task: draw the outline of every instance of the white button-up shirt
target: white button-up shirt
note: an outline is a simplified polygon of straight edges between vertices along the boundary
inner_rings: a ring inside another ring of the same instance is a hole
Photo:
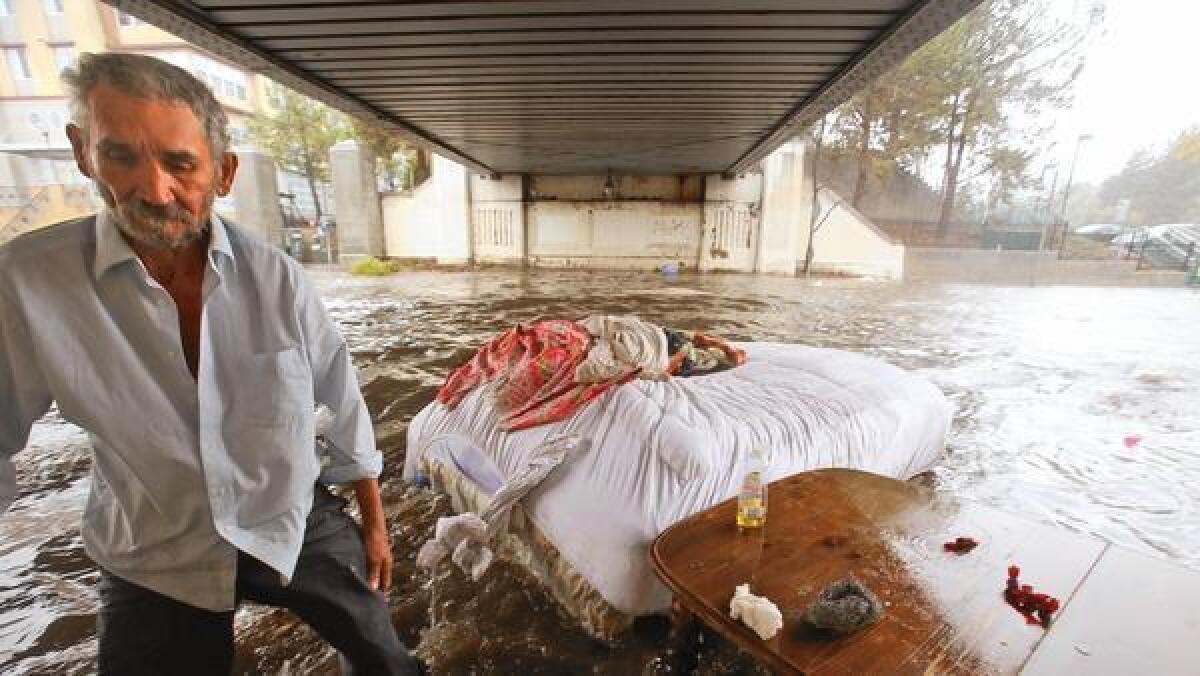
[[[0,248],[0,510],[6,509],[17,493],[12,456],[26,445],[31,426],[55,401],[63,417],[88,431],[93,447],[92,483],[81,530],[86,551],[96,563],[118,576],[194,606],[220,611],[234,607],[237,549],[245,552],[290,578],[298,557],[316,482],[337,483],[379,476],[382,460],[344,341],[298,265],[277,248],[213,216],[204,280],[198,373],[194,380],[183,355],[176,307],[167,292],[153,279],[104,212],[97,217],[60,224],[21,237]],[[314,442],[314,405],[325,403],[334,414],[329,457],[319,457]]]

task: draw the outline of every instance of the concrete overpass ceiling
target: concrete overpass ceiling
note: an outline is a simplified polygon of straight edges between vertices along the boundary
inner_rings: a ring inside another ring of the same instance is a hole
[[[366,117],[482,173],[630,174],[740,173],[752,168],[759,160],[973,8],[981,0],[454,0],[441,2],[337,0],[111,0],[119,8],[344,111]]]

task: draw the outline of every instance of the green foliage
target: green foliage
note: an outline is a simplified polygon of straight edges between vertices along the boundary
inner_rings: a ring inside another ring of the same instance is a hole
[[[350,269],[351,274],[362,276],[385,276],[399,271],[400,267],[396,262],[383,260],[373,257],[366,257],[355,262]]]
[[[410,187],[416,182],[418,149],[397,134],[384,128],[366,122],[357,118],[349,118],[354,138],[365,144],[375,158],[377,173],[387,179],[388,183],[396,187]]]
[[[1129,200],[1128,224],[1149,225],[1167,223],[1200,222],[1200,127],[1193,127],[1177,135],[1162,152],[1143,150],[1135,153],[1120,173],[1107,179],[1101,184],[1097,195],[1101,214],[1114,212],[1118,203],[1123,200]],[[1089,213],[1091,220],[1102,220]]]
[[[993,203],[1004,200],[1029,182],[1027,173],[1037,142],[1045,132],[1035,123],[1044,112],[1069,104],[1071,87],[1082,67],[1082,48],[1102,19],[1102,6],[1094,5],[1084,21],[1056,19],[1048,0],[988,0],[833,113],[832,155],[857,162],[858,169],[852,201],[857,205],[867,184],[883,182],[898,169],[914,171],[935,156],[943,163],[940,226],[943,231],[963,202]]]
[[[288,89],[282,89],[279,101],[283,104],[270,113],[256,115],[249,125],[251,135],[259,146],[273,157],[284,170],[314,175],[319,180],[329,180],[328,150],[336,143],[350,136],[350,130],[342,114],[314,100]]]
[[[255,142],[284,169],[307,177],[319,218],[321,212],[315,182],[329,180],[329,149],[336,143],[350,136],[351,131],[344,115],[312,99],[285,88],[280,88],[277,108],[269,114],[258,114],[250,121],[249,130]]]

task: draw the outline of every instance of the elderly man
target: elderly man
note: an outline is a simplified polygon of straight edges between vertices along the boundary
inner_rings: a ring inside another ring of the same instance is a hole
[[[383,593],[390,584],[390,546],[377,483],[381,460],[345,343],[299,268],[276,247],[218,218],[211,210],[216,196],[228,194],[238,163],[228,146],[227,117],[206,86],[179,68],[147,56],[87,53],[63,76],[71,92],[74,122],[66,127],[80,171],[93,180],[107,208],[94,217],[53,226],[14,240],[0,251],[0,507],[6,508],[15,494],[13,455],[25,446],[32,425],[55,401],[64,417],[89,431],[94,450],[93,479],[81,531],[87,552],[102,569],[98,664],[101,674],[220,674],[231,670],[234,610],[242,599],[291,609],[330,642],[360,673],[418,673],[421,668],[395,636]],[[314,408],[322,403],[335,413],[324,454],[314,450]],[[362,518],[361,530],[325,485],[351,482]]]

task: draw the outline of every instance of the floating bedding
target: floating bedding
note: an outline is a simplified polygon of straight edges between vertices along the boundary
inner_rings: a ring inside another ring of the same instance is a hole
[[[409,427],[405,477],[427,474],[436,487],[451,494],[456,510],[482,511],[492,494],[526,463],[538,445],[563,434],[576,434],[586,442],[524,499],[510,521],[510,537],[500,551],[524,564],[577,619],[599,636],[613,636],[635,616],[667,610],[671,596],[653,574],[647,559],[648,546],[659,533],[676,522],[735,495],[756,448],[767,452],[770,481],[814,468],[850,467],[904,480],[930,467],[942,451],[952,412],[942,393],[927,380],[875,359],[843,351],[777,343],[743,343],[749,358],[743,366],[714,374],[661,381],[635,380],[611,389],[565,420],[511,432],[502,431],[491,382],[469,392],[453,410],[436,401],[417,414]]]

